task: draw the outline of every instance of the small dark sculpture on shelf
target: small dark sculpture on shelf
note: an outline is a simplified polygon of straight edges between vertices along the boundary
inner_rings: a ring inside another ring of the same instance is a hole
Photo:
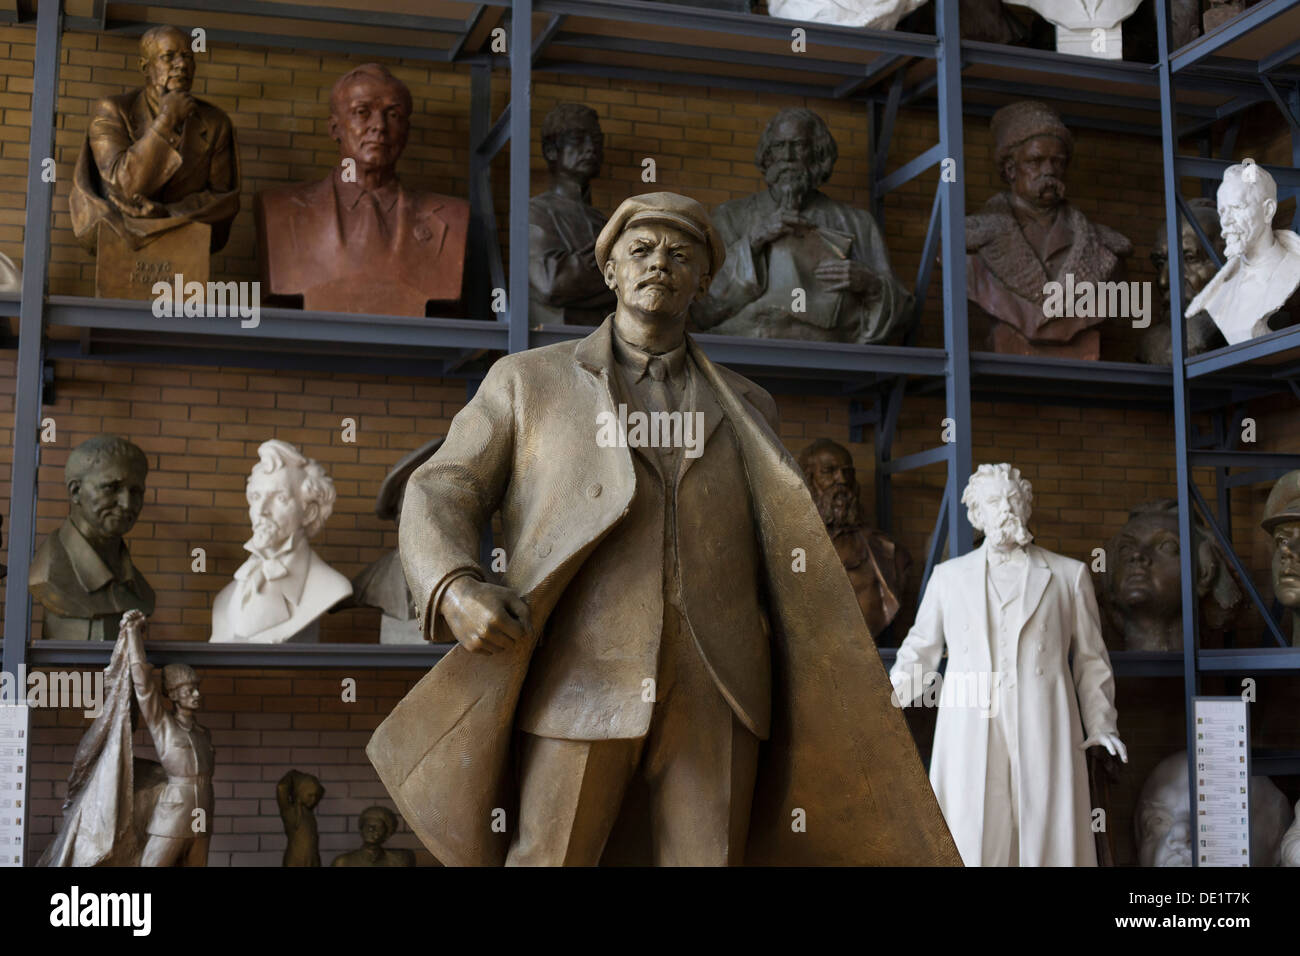
[[[1180,555],[1177,501],[1159,498],[1132,509],[1127,524],[1105,545],[1106,571],[1101,574],[1100,599],[1110,625],[1123,636],[1124,649],[1140,651],[1179,651],[1183,648]],[[1240,606],[1243,595],[1232,574],[1228,560],[1207,528],[1194,520],[1196,585],[1204,627],[1222,628]]]
[[[809,445],[800,453],[799,460],[814,501],[852,584],[865,620],[873,636],[877,638],[894,619],[900,609],[902,593],[912,561],[907,551],[882,532],[869,526],[861,516],[860,493],[852,458],[847,449],[832,440],[821,438]]]
[[[1179,218],[1182,250],[1182,304],[1186,334],[1186,355],[1196,355],[1222,343],[1222,338],[1210,317],[1204,313],[1187,316],[1187,306],[1219,269],[1201,243],[1192,224],[1181,214]],[[1167,231],[1162,224],[1157,231],[1150,256],[1158,274],[1158,285],[1161,296],[1161,314],[1166,320],[1153,326],[1141,339],[1139,359],[1149,364],[1170,365],[1172,360],[1170,312],[1169,263]],[[1215,201],[1207,198],[1194,198],[1188,204],[1194,216],[1222,261],[1224,256],[1224,248]]]
[[[335,867],[415,867],[415,856],[411,850],[399,848],[386,849],[382,844],[397,831],[397,816],[389,808],[376,805],[367,808],[360,813],[359,829],[364,844],[360,848],[337,856],[330,865]]]
[[[155,593],[132,562],[123,536],[135,525],[143,504],[148,463],[141,448],[117,436],[101,435],[85,441],[71,451],[64,469],[70,504],[68,518],[38,549],[29,572],[29,587],[33,596],[45,609],[42,637],[53,640],[106,640],[117,634],[122,613],[134,608],[151,615],[155,604]]]
[[[607,219],[590,204],[590,183],[599,173],[603,160],[603,136],[595,110],[581,104],[561,103],[544,118],[541,131],[542,151],[550,172],[550,189],[529,200],[530,231],[530,322],[535,325],[548,322],[572,325],[597,325],[614,309],[615,299],[595,261],[594,244]]]
[[[283,775],[276,787],[277,804],[286,835],[287,841],[282,863],[283,867],[321,867],[318,829],[314,811],[326,792],[319,779],[313,775],[295,770],[290,770]]]

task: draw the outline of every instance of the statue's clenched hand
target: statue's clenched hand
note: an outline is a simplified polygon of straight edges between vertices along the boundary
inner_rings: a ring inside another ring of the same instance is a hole
[[[439,610],[457,641],[470,652],[491,654],[511,647],[515,641],[528,637],[531,628],[529,608],[523,599],[512,589],[479,581],[471,576],[462,576],[451,583],[443,594]]]

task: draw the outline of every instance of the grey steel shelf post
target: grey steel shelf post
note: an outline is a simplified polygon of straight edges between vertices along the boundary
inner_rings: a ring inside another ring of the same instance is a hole
[[[513,0],[509,44],[510,76],[510,112],[509,267],[508,284],[509,324],[508,343],[511,354],[529,348],[529,218],[531,140],[532,0]]]
[[[948,455],[947,507],[949,555],[953,558],[969,551],[973,545],[973,532],[959,499],[971,471],[973,455],[969,331],[966,300],[964,166],[962,108],[962,54],[957,0],[935,0],[939,45],[937,61],[940,142],[944,159],[954,160],[955,181],[939,185],[943,195],[942,228],[944,323],[947,354],[946,411],[955,431]]]
[[[16,380],[9,532],[9,562],[5,596],[3,670],[14,675],[25,661],[31,621],[27,581],[34,545],[43,359],[43,303],[50,246],[51,210],[55,184],[42,181],[43,160],[54,155],[54,131],[62,10],[62,0],[45,0],[38,9],[32,94],[27,189]]]

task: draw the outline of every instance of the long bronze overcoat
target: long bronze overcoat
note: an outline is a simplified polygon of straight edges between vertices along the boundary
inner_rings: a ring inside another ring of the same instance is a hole
[[[852,589],[794,460],[774,434],[775,405],[765,392],[735,373],[713,365],[689,338],[689,352],[716,395],[739,440],[756,513],[772,627],[773,701],[772,736],[763,746],[747,851],[749,863],[790,864],[961,865],[901,712],[890,703],[891,688]],[[416,607],[425,614],[433,596],[459,571],[476,568],[481,526],[499,506],[509,563],[503,579],[530,605],[534,635],[541,633],[561,594],[588,554],[626,513],[636,488],[630,450],[597,447],[598,413],[617,411],[610,381],[613,366],[611,318],[586,338],[506,356],[495,363],[472,401],[456,416],[442,449],[409,479],[400,528],[400,548]],[[375,732],[366,751],[408,823],[430,850],[448,865],[494,865],[504,861],[516,803],[511,782],[514,714],[534,644],[532,639],[491,655],[473,655],[457,645],[423,678]]]

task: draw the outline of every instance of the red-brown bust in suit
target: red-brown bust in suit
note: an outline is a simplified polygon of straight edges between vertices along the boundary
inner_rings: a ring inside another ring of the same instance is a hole
[[[397,178],[396,165],[409,136],[412,99],[407,86],[378,64],[363,64],[339,79],[332,88],[329,133],[340,146],[340,166],[319,182],[277,188],[257,194],[255,204],[261,271],[267,293],[279,297],[303,297],[303,308],[329,311],[424,316],[428,301],[453,301],[460,298],[470,206],[463,199],[405,189]]]

